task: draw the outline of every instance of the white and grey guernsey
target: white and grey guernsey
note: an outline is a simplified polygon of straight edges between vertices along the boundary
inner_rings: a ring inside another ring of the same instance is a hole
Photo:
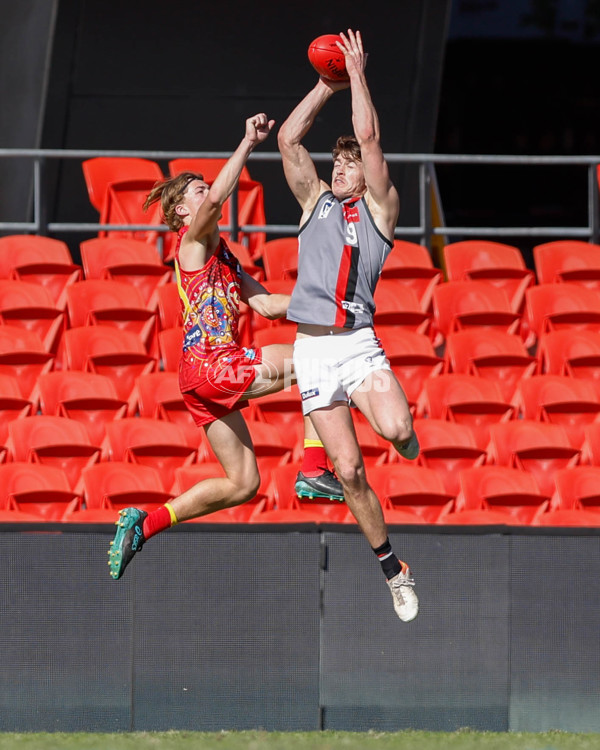
[[[373,296],[384,263],[392,248],[391,242],[378,230],[363,197],[347,199],[341,202],[328,190],[320,196],[309,218],[299,231],[298,279],[294,288],[287,314],[289,320],[299,323],[336,326],[351,329],[372,326],[375,307]]]

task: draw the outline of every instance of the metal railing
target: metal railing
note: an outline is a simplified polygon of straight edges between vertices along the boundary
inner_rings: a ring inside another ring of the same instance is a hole
[[[532,156],[498,155],[402,154],[385,154],[389,164],[412,164],[418,166],[419,222],[417,226],[397,226],[396,236],[414,236],[420,243],[429,247],[436,236],[454,237],[531,236],[582,238],[598,244],[600,240],[600,212],[597,168],[600,161],[600,156]],[[435,165],[502,165],[533,166],[587,166],[587,222],[586,226],[550,227],[539,226],[515,227],[498,226],[494,227],[435,226],[432,218],[435,195]],[[53,222],[48,220],[48,201],[44,189],[45,171],[49,160],[77,159],[82,160],[98,157],[135,157],[155,160],[169,160],[177,158],[228,158],[231,152],[199,152],[54,149],[12,149],[0,148],[0,158],[27,158],[33,161],[33,220],[26,222],[0,221],[0,230],[21,233],[51,234],[65,232],[95,232],[109,230],[154,231],[165,232],[169,229],[162,225],[138,224],[120,225],[83,222]],[[237,194],[232,194],[231,224],[222,226],[235,240],[240,232],[265,232],[271,234],[294,234],[298,228],[298,224],[238,225],[237,220]],[[249,156],[250,161],[272,162],[281,160],[279,152],[255,152]],[[315,153],[311,155],[315,162],[331,162],[331,153]]]

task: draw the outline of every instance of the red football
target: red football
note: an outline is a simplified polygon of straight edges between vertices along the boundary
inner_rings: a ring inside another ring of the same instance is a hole
[[[326,34],[318,37],[311,42],[308,49],[308,59],[320,76],[333,81],[347,80],[348,76],[346,71],[344,55],[337,46],[336,41],[341,41],[341,36],[334,34]]]

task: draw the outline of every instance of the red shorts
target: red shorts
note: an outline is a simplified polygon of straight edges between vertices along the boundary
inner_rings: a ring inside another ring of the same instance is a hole
[[[200,427],[210,423],[230,413],[241,409],[248,405],[247,400],[241,400],[243,396],[256,377],[256,372],[254,367],[262,362],[262,349],[240,349],[239,352],[222,357],[214,362],[201,373],[202,377],[197,380],[197,385],[191,390],[187,390],[182,393],[185,405],[192,415],[195,423]]]

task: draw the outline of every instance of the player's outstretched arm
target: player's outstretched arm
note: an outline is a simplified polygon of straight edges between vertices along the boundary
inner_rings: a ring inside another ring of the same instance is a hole
[[[360,31],[353,32],[350,28],[346,34],[340,33],[342,42],[337,44],[345,55],[346,68],[350,81],[352,105],[352,118],[354,132],[360,146],[366,184],[371,198],[380,210],[385,214],[386,222],[395,227],[398,213],[398,195],[390,179],[388,167],[381,148],[379,119],[369,91],[365,73],[367,55],[364,51]]]
[[[318,113],[335,92],[348,86],[347,82],[338,83],[319,78],[318,82],[293,110],[280,128],[278,135],[278,145],[282,158],[284,173],[289,186],[304,212],[311,211],[323,190],[329,186],[320,180],[315,166],[307,150],[302,144],[302,140],[313,124]]]
[[[246,120],[244,136],[236,149],[223,167],[211,186],[206,198],[191,222],[188,240],[200,241],[205,236],[211,234],[216,227],[220,218],[223,205],[237,185],[242,169],[246,163],[248,157],[255,147],[265,141],[274,125],[275,120],[269,120],[265,113],[259,113]]]

